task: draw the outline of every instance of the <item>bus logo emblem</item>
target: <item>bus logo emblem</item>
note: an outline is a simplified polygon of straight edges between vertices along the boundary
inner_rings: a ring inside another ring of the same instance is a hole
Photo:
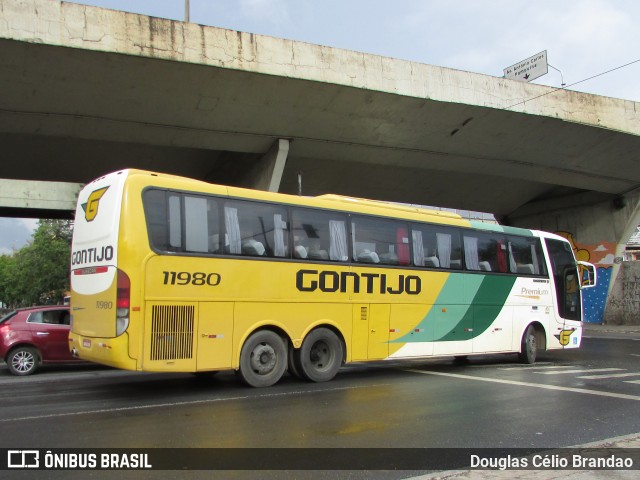
[[[87,222],[93,221],[97,215],[98,211],[99,202],[102,197],[108,189],[110,187],[104,187],[94,191],[90,194],[87,202],[81,205],[85,213],[85,218]]]
[[[555,335],[555,336],[559,341],[559,343],[563,346],[567,346],[570,342],[571,335],[575,332],[574,328],[569,330],[562,330],[559,335]],[[574,342],[577,338],[578,337],[574,337]]]

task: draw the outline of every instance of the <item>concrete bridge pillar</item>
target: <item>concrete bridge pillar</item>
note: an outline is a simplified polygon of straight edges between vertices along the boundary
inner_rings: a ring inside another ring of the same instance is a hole
[[[289,150],[289,139],[277,139],[269,150],[249,173],[242,183],[250,188],[274,192],[278,192],[280,185]]]
[[[536,213],[524,213],[508,220],[510,225],[553,232],[567,238],[573,246],[577,259],[595,264],[598,272],[598,287],[584,291],[584,313],[585,321],[595,323],[607,322],[633,324],[640,313],[640,299],[635,302],[627,302],[625,308],[620,308],[620,302],[610,294],[623,279],[618,275],[626,244],[640,222],[640,191],[615,198],[590,203],[594,194],[587,194],[555,209],[550,201],[543,212],[539,207]]]

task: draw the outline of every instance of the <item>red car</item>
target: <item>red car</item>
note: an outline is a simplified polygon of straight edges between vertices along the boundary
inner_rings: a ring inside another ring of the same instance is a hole
[[[29,375],[35,372],[40,365],[50,363],[60,363],[78,361],[70,354],[68,338],[70,327],[69,306],[43,306],[15,310],[0,319],[0,358],[4,358],[10,372],[20,376]]]

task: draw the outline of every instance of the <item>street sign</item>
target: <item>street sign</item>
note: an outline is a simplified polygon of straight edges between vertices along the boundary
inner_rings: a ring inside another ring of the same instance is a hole
[[[504,69],[504,77],[518,81],[529,82],[542,76],[548,73],[547,52],[546,50],[541,52]]]

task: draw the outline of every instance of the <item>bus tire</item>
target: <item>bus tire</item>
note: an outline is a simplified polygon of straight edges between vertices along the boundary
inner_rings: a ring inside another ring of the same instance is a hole
[[[343,357],[343,346],[341,341],[338,337],[332,330],[325,328],[317,328],[308,334],[303,343],[299,351],[299,364],[303,374],[306,379],[314,382],[324,382],[333,379],[337,373],[342,363]]]
[[[521,345],[521,350],[518,356],[520,363],[531,364],[535,363],[537,354],[537,336],[535,327],[533,325],[529,325],[526,330],[522,338]]]
[[[287,367],[287,349],[283,340],[279,335],[274,332],[267,330],[261,330],[254,333],[247,339],[242,348],[240,358],[240,375],[243,381],[248,385],[254,387],[265,387],[270,386],[279,381]]]
[[[12,350],[6,359],[6,363],[9,370],[13,375],[20,376],[30,375],[36,372],[40,363],[40,357],[37,350],[35,348],[27,346],[21,346]]]

